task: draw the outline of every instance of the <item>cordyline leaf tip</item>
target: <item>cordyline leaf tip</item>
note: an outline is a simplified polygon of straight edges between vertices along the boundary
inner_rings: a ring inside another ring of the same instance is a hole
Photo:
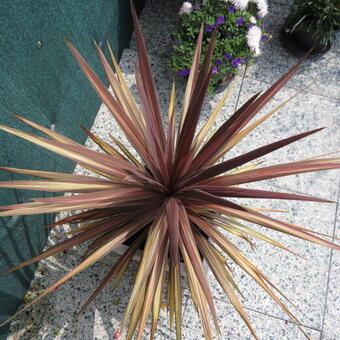
[[[245,255],[229,240],[228,235],[238,236],[253,246],[251,236],[287,251],[294,252],[278,242],[242,223],[242,220],[339,250],[340,246],[319,237],[317,232],[266,216],[257,209],[242,205],[242,198],[300,200],[322,202],[328,201],[301,195],[240,188],[236,185],[300,173],[340,168],[339,158],[315,158],[283,164],[259,167],[261,162],[250,166],[245,164],[319,131],[314,130],[271,143],[223,162],[218,162],[231,148],[276,111],[272,111],[248,127],[248,123],[284,85],[300,67],[302,60],[265,92],[252,97],[212,134],[207,134],[228,95],[223,96],[212,116],[200,131],[196,131],[211,75],[211,58],[216,37],[212,37],[203,64],[199,66],[203,29],[200,33],[178,123],[176,125],[175,89],[173,85],[169,109],[169,131],[164,129],[157,93],[137,15],[131,3],[138,53],[136,81],[142,107],[136,104],[111,49],[112,69],[100,47],[95,45],[111,88],[112,94],[69,40],[64,40],[100,98],[105,103],[133,148],[134,153],[112,136],[115,145],[111,145],[84,128],[85,133],[101,148],[100,152],[90,150],[66,137],[17,115],[18,119],[45,134],[47,139],[1,125],[1,130],[20,137],[72,160],[100,176],[93,177],[82,175],[2,167],[0,170],[37,177],[37,180],[0,181],[0,188],[41,190],[75,194],[71,196],[37,198],[31,203],[14,204],[1,208],[0,216],[8,216],[83,210],[50,225],[57,226],[62,224],[79,225],[70,230],[70,238],[48,249],[41,254],[3,271],[2,275],[84,243],[90,241],[86,256],[79,265],[1,325],[5,324],[78,273],[95,263],[128,240],[128,247],[81,309],[82,312],[111,280],[116,288],[138,249],[143,249],[134,284],[122,324],[122,332],[127,326],[127,339],[141,338],[148,316],[152,321],[150,340],[155,336],[165,285],[170,315],[170,325],[176,324],[176,338],[181,339],[182,310],[181,306],[183,274],[186,274],[192,297],[201,318],[206,339],[213,339],[208,315],[213,318],[215,328],[218,332],[217,315],[203,264],[206,262],[232,304],[256,339],[256,334],[238,298],[240,292],[221,250],[263,288],[300,328],[298,321],[278,296],[285,297]],[[230,202],[229,198],[240,198],[239,203]]]

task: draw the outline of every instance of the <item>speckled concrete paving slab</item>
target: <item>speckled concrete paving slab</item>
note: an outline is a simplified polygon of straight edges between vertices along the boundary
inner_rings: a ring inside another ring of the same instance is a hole
[[[308,59],[293,78],[287,84],[287,86],[298,89],[303,87],[313,81],[316,83],[307,91],[332,98],[340,99],[339,83],[340,79],[340,73],[338,63],[340,51],[333,49],[322,56],[313,56]],[[290,67],[294,66],[300,59],[293,56],[284,48],[280,44],[275,38],[264,44],[263,51],[263,55],[257,64],[249,68],[247,81],[257,80],[266,83],[271,83],[278,78]]]
[[[159,55],[168,58],[171,53],[171,34],[175,31],[178,17],[178,12],[183,1],[181,0],[162,1],[154,0],[148,0],[141,14],[140,21],[145,38],[147,49],[149,54]],[[133,33],[130,44],[130,49],[136,49],[135,37]],[[167,63],[170,61],[167,58]]]
[[[288,305],[291,310],[302,323],[302,324],[313,328],[320,329],[322,324],[327,286],[330,255],[331,250],[277,232],[263,227],[252,225],[252,229],[263,233],[304,257],[303,259],[266,243],[252,238],[256,248],[255,253],[245,241],[240,240],[226,232],[223,233],[237,245],[254,264],[298,307],[299,311]],[[311,229],[318,232],[332,235],[336,206],[311,202],[277,201],[268,202],[264,200],[238,200],[246,206],[285,211],[284,212],[266,213],[268,216]],[[265,292],[249,277],[240,269],[232,264],[236,281],[244,296],[241,302],[246,307],[259,312],[287,320],[290,319]],[[227,299],[215,279],[211,275],[210,280],[214,296],[222,300]],[[260,185],[254,185],[250,187],[267,190],[271,189]],[[280,192],[288,192],[281,189]]]
[[[298,74],[267,107],[260,116],[288,98],[312,79],[321,81],[294,100],[255,131],[230,153],[230,157],[276,140],[322,126],[329,128],[309,138],[287,147],[263,158],[264,165],[291,161],[339,149],[339,98],[336,86],[338,79],[337,53],[332,51],[315,62],[308,61]],[[296,304],[300,311],[292,309],[312,339],[339,340],[339,283],[340,254],[327,249],[270,231],[266,231],[267,235],[276,239],[308,259],[304,260],[257,241],[257,253],[252,252],[246,244],[233,239],[252,261]],[[36,305],[34,309],[16,320],[12,325],[10,339],[105,339],[112,339],[124,314],[137,263],[132,263],[121,285],[114,293],[109,285],[99,297],[77,321],[75,314],[117,259],[117,255],[111,254],[89,269],[79,274]],[[242,71],[235,79],[230,98],[217,121],[217,126],[227,119],[238,106],[253,94],[265,88],[296,62],[296,58],[288,54],[277,42],[279,27],[287,12],[286,1],[277,0],[269,2],[271,12],[267,21],[268,28],[273,31],[273,39],[267,43],[262,61],[247,70],[246,78],[242,83]],[[155,73],[155,81],[160,94],[160,103],[166,119],[166,110],[173,76],[167,67],[169,52],[169,36],[174,29],[176,17],[181,1],[162,1],[149,0],[141,18],[142,24],[150,54],[150,60]],[[262,291],[239,270],[235,268],[235,276],[245,297],[241,300],[260,338],[278,340],[304,339],[302,333]],[[269,214],[274,217],[324,233],[340,237],[340,224],[339,205],[319,204],[315,203],[248,200],[242,202],[251,206],[288,211]],[[307,174],[267,181],[252,187],[268,190],[301,193],[333,200],[339,202],[339,172],[330,171],[326,173]],[[56,257],[41,262],[31,286],[33,294],[51,285],[72,269],[81,259],[86,247],[80,246]],[[231,307],[211,273],[209,279],[216,302],[223,340],[251,339],[250,334],[238,315]],[[203,337],[196,311],[189,296],[189,291],[186,284],[183,294],[183,340],[192,340]],[[125,142],[124,137],[105,106],[101,106],[92,129],[94,133],[108,141],[110,133]],[[133,94],[137,93],[134,79],[135,49],[133,38],[131,48],[124,51],[120,64]],[[156,340],[174,339],[174,333],[169,329],[167,310],[162,308]],[[201,126],[222,94],[208,96],[200,122]],[[61,238],[52,232],[48,241],[49,246],[65,238],[68,225],[56,229],[61,231]],[[178,107],[183,93],[183,80],[178,79]],[[75,173],[87,173],[77,166]],[[88,139],[87,146],[97,148]],[[262,227],[253,227],[257,230],[264,231]],[[146,327],[145,340],[150,328]],[[336,213],[339,218],[334,222]]]
[[[289,7],[286,2],[282,3],[274,1],[269,1],[268,4],[268,9],[269,13],[265,18],[264,24],[265,26],[264,28],[267,30],[271,37],[278,39],[281,28],[285,21],[285,18],[288,16],[289,12]]]
[[[106,287],[96,301],[76,320],[76,314],[119,257],[114,253],[107,256],[90,268],[80,273],[70,281],[68,281],[53,293],[36,305],[32,312],[24,314],[11,324],[11,340],[18,339],[28,340],[35,339],[68,339],[91,340],[95,339],[102,340],[112,339],[114,334],[118,331],[128,300],[137,267],[137,263],[133,261],[124,277],[123,282],[114,292],[110,284]],[[79,263],[85,250],[85,246],[83,245],[58,256],[40,262],[39,267],[31,286],[31,292],[37,293],[46,288],[66,274]],[[160,340],[165,339],[164,335],[169,334],[168,330],[166,310],[162,310],[160,323],[156,339]],[[61,238],[56,239],[53,231],[48,241],[49,246],[64,239],[66,234]],[[64,226],[63,232],[69,231],[68,226]]]
[[[306,92],[302,92],[285,106],[268,119],[241,142],[233,151],[240,153],[245,152],[256,146],[261,146],[275,141],[322,127],[326,128],[310,136],[260,158],[265,162],[262,166],[295,161],[340,150],[340,101]],[[340,172],[331,170],[326,172],[320,172],[284,177],[267,181],[273,184],[293,190],[328,199],[335,200],[337,193],[337,181]],[[248,82],[245,77],[240,98],[240,105],[254,94],[267,88],[268,84],[255,80]],[[284,88],[274,97],[258,115],[260,117],[269,112],[299,91],[289,88]]]
[[[294,323],[279,319],[250,310],[246,310],[248,316],[259,338],[259,339],[272,340],[302,340],[306,338]],[[215,302],[221,333],[220,339],[227,340],[248,340],[253,339],[247,327],[232,307],[230,303],[224,301],[216,300]],[[183,322],[183,339],[190,340],[203,339],[203,332],[200,324],[192,322],[194,314],[196,316],[196,310],[191,300],[189,300]],[[312,340],[319,340],[320,336],[320,331],[307,327],[303,327],[303,331],[307,333]],[[213,339],[219,339],[215,333]]]

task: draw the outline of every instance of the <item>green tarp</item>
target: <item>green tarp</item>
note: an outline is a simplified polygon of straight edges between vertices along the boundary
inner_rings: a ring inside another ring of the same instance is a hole
[[[13,117],[13,113],[22,115],[47,127],[54,127],[56,131],[83,143],[86,138],[79,125],[90,128],[100,105],[98,98],[68,50],[64,42],[65,37],[71,40],[93,68],[102,76],[100,65],[93,44],[93,38],[104,47],[107,39],[118,56],[126,45],[132,29],[128,0],[57,0],[1,0],[0,8],[0,123],[33,132]],[[0,271],[38,254],[44,247],[49,230],[43,226],[52,222],[54,216],[34,216],[0,218]],[[18,138],[0,131],[0,166],[72,172],[74,168],[73,163]],[[35,264],[12,273],[0,276],[0,321],[4,320],[16,311],[24,296],[34,274]],[[24,202],[35,196],[41,197],[42,193],[4,189],[0,189],[0,205]],[[0,180],[18,179],[23,177],[0,171]],[[0,339],[5,339],[8,326],[0,329]],[[137,8],[141,6],[141,1],[136,1]]]

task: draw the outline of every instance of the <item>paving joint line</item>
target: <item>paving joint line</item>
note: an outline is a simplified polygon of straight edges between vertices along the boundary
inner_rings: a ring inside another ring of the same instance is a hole
[[[325,298],[323,315],[321,332],[320,336],[320,340],[322,340],[323,337],[325,320],[327,305],[328,296],[330,279],[332,263],[333,255],[333,249],[331,249],[328,270],[328,276],[326,286],[326,294]],[[335,211],[334,221],[333,228],[332,243],[334,243],[336,230],[337,218],[338,213],[339,209],[340,193],[340,180],[339,178],[338,188],[338,192],[337,203]]]
[[[301,93],[306,93],[318,96],[325,98],[334,100],[338,102],[340,101],[340,97],[334,97],[329,95],[325,95],[315,90],[314,91],[309,88],[305,90]],[[287,84],[285,84],[284,88],[287,88],[298,91],[301,90],[302,86],[292,85],[291,86],[289,81]],[[285,51],[287,51],[282,45],[278,37],[276,36],[271,39],[271,40],[275,45],[279,45],[280,47],[284,48]],[[288,64],[280,64],[279,66],[285,67],[287,70],[294,66],[297,63],[295,62],[292,63],[287,65]],[[265,79],[264,79],[260,81],[264,83],[270,85],[274,83]],[[256,81],[256,77],[251,73],[247,75],[251,77],[253,77]],[[275,30],[272,33],[276,34],[280,32]],[[262,58],[265,58],[266,53],[264,53],[264,57]],[[298,61],[302,58],[297,58]],[[294,75],[293,78],[291,79],[294,79]]]
[[[327,99],[334,100],[332,101],[340,102],[340,98],[329,96],[322,94],[316,91],[306,89],[301,93],[307,93],[312,95],[321,97]],[[297,91],[301,90],[301,87],[286,84],[284,88],[286,88]],[[261,80],[262,82],[268,84],[266,85],[271,85],[274,83],[267,80]],[[250,74],[248,76],[252,77],[254,75]],[[283,66],[287,66],[287,65],[281,65]],[[255,76],[254,79],[256,80]],[[289,66],[287,68],[288,70]]]
[[[274,184],[273,184],[270,182],[262,182],[262,184],[269,186],[275,187],[281,189],[293,192],[294,193],[300,194],[308,196],[312,198],[318,198],[326,200],[331,200],[328,198],[324,198],[320,196],[315,196],[308,193],[303,192],[296,190],[281,186]]]
[[[247,307],[243,306],[243,308],[260,314],[267,316],[287,322],[295,325],[298,326],[294,321],[290,320],[288,320],[282,317],[274,316],[274,315],[263,312]],[[321,330],[315,327],[309,326],[301,323],[301,326],[306,328],[320,332],[321,332]]]
[[[286,319],[282,317],[277,316],[264,312],[254,309],[249,307],[243,306],[244,309],[260,314],[283,321],[291,323],[297,325],[294,321]],[[320,332],[321,332],[321,329],[300,323],[302,324],[300,325],[306,328]],[[219,298],[215,296],[213,298],[219,301],[229,303],[229,301],[224,299]]]

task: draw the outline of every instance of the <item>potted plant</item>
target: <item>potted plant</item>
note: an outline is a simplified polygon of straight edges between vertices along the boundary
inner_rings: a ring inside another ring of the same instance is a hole
[[[5,324],[77,274],[95,263],[127,241],[128,247],[84,305],[83,310],[112,279],[115,286],[119,283],[135,253],[143,248],[126,312],[121,324],[121,331],[127,329],[126,339],[141,339],[147,320],[151,316],[151,340],[156,330],[161,305],[165,291],[171,320],[176,322],[176,338],[181,340],[182,304],[182,281],[180,261],[183,261],[192,297],[201,318],[206,339],[213,339],[209,317],[213,317],[215,329],[219,329],[212,295],[203,265],[204,259],[227,296],[256,339],[256,334],[238,298],[239,290],[223,254],[238,265],[269,294],[298,326],[299,322],[292,314],[272,283],[231,240],[226,233],[239,237],[252,244],[250,238],[254,237],[287,251],[294,252],[280,243],[242,223],[242,221],[251,222],[299,238],[339,250],[340,246],[319,237],[317,232],[269,217],[253,207],[242,204],[242,198],[280,199],[330,202],[318,198],[289,193],[249,189],[238,185],[279,177],[309,172],[340,168],[339,158],[315,157],[300,161],[257,168],[260,164],[248,165],[251,161],[317,132],[321,129],[306,132],[277,141],[224,161],[220,161],[229,150],[273,114],[274,110],[254,121],[255,117],[301,66],[303,59],[266,91],[253,96],[210,135],[216,117],[226,98],[222,97],[213,113],[196,135],[196,129],[213,70],[211,64],[216,34],[212,38],[201,66],[201,49],[204,33],[201,28],[194,54],[182,108],[177,120],[175,86],[171,92],[167,129],[164,128],[155,85],[136,13],[133,12],[138,54],[136,69],[136,82],[141,102],[141,108],[136,104],[112,53],[113,70],[100,47],[96,47],[113,92],[102,82],[71,43],[67,45],[102,101],[106,104],[127,138],[139,156],[135,157],[119,142],[111,145],[89,132],[89,136],[103,151],[91,150],[60,134],[22,117],[16,117],[40,133],[36,135],[5,126],[0,126],[1,130],[24,139],[74,161],[100,176],[72,174],[2,167],[1,170],[37,177],[37,180],[19,180],[0,182],[0,188],[40,190],[74,194],[66,196],[36,198],[31,202],[1,207],[0,217],[71,211],[72,215],[56,222],[52,226],[72,223],[71,237],[49,248],[39,255],[2,272],[8,273],[84,243],[88,244],[88,251],[80,263],[0,326]]]
[[[282,41],[285,46],[295,51],[304,53],[311,50],[311,53],[324,53],[328,51],[333,43],[335,30],[340,28],[340,0],[295,0],[290,9],[290,13],[285,22],[281,33]]]
[[[256,1],[240,0],[229,1],[221,0],[208,0],[201,2],[197,2],[193,4],[189,2],[184,2],[179,12],[179,20],[177,31],[171,35],[173,50],[173,54],[171,58],[170,65],[171,69],[179,75],[185,77],[189,74],[191,62],[195,49],[196,41],[202,24],[204,28],[203,42],[202,51],[206,51],[212,32],[216,31],[217,36],[215,50],[212,58],[213,74],[209,90],[213,90],[216,86],[228,83],[235,75],[242,64],[250,64],[255,63],[261,52],[261,41],[267,39],[268,35],[264,28],[263,19],[267,12],[267,4],[265,0]]]

